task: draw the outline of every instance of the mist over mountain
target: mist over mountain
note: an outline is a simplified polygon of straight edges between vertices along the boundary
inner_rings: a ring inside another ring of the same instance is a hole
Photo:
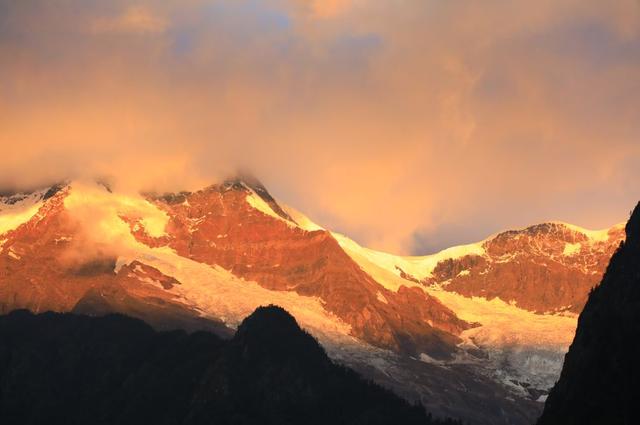
[[[442,2],[438,0],[375,1],[335,0],[163,0],[66,0],[62,2],[0,0],[0,78],[3,101],[0,105],[0,183],[27,187],[67,178],[110,176],[126,189],[196,190],[243,166],[261,176],[278,198],[306,212],[315,220],[372,248],[404,254],[424,254],[481,238],[504,229],[559,219],[591,228],[604,228],[624,218],[622,213],[640,194],[633,182],[639,179],[640,90],[635,82],[639,73],[640,7],[635,0],[588,1],[570,0],[512,3]]]

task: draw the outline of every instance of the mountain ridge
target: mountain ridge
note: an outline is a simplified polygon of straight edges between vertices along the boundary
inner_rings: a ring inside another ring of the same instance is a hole
[[[212,423],[263,424],[330,423],[353,424],[365,423],[436,424],[456,424],[451,420],[434,420],[420,407],[411,405],[386,390],[364,380],[350,370],[333,364],[316,341],[301,329],[288,313],[273,305],[257,310],[244,320],[237,336],[226,342],[207,332],[197,332],[189,335],[181,331],[158,333],[142,321],[119,315],[92,318],[65,313],[46,313],[35,315],[22,309],[0,317],[0,414],[6,424],[68,423],[129,424],[151,421],[160,424],[197,424]],[[260,343],[259,357],[254,355],[256,338]],[[282,357],[298,362],[282,362]],[[286,344],[297,341],[292,348]]]
[[[537,261],[553,261],[557,256],[564,258],[567,241],[553,237],[544,250],[526,250],[514,243],[488,248],[479,244],[455,248],[425,265],[417,261],[418,272],[431,275],[421,280],[403,271],[405,258],[364,249],[349,239],[319,227],[293,208],[281,207],[263,186],[231,179],[198,191],[140,195],[122,193],[97,183],[70,182],[45,201],[41,198],[48,190],[11,205],[0,202],[0,310],[16,309],[74,311],[95,315],[118,312],[142,318],[160,329],[207,329],[229,338],[245,316],[262,304],[279,304],[292,313],[322,344],[332,358],[356,368],[412,400],[420,400],[436,413],[452,415],[446,393],[436,394],[429,381],[438,382],[454,395],[459,409],[471,423],[525,423],[535,420],[542,405],[537,402],[558,377],[564,354],[575,329],[575,316],[570,312],[548,314],[509,299],[509,281],[494,287],[496,294],[481,294],[469,279],[495,264],[498,272],[506,267],[531,283],[534,289],[548,287],[549,278],[534,272]],[[580,254],[588,253],[596,260],[575,263],[587,268],[588,276],[596,276],[615,239],[594,249],[582,236]],[[575,280],[580,270],[565,259],[556,265],[568,280]],[[466,385],[482,382],[480,401],[465,393]],[[586,295],[589,287],[560,282],[559,288],[565,287]],[[509,259],[505,262],[485,260],[484,255]],[[473,414],[473,406],[482,406],[483,414]],[[278,214],[273,203],[287,215]],[[535,291],[528,298],[539,297]]]

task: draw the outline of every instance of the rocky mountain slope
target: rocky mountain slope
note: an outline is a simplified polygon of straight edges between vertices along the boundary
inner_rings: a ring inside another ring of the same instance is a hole
[[[575,337],[567,354],[559,381],[553,388],[545,405],[544,412],[537,424],[541,425],[562,424],[597,424],[620,425],[638,423],[640,419],[637,403],[640,398],[638,360],[640,353],[640,203],[636,208],[626,226],[626,240],[613,256],[600,285],[591,292],[585,307],[580,316]]]
[[[546,223],[522,229],[503,232],[477,243],[450,248],[432,255],[419,257],[401,257],[364,248],[345,236],[335,235],[342,247],[368,273],[391,291],[403,285],[415,285],[442,302],[464,320],[477,325],[460,333],[463,342],[458,346],[466,350],[452,362],[434,362],[443,365],[472,363],[492,378],[524,396],[542,401],[559,376],[564,355],[574,335],[577,316],[589,292],[599,281],[610,257],[624,236],[624,225],[618,225],[599,231],[592,231],[563,223]]]
[[[531,226],[523,229],[505,231],[478,243],[450,248],[434,255],[419,257],[399,257],[370,250],[365,250],[343,236],[338,236],[346,250],[362,256],[374,264],[385,268],[403,279],[470,297],[480,297],[490,300],[497,298],[524,310],[544,314],[567,312],[579,314],[585,304],[588,292],[598,284],[610,257],[624,236],[624,228],[622,224],[598,231],[592,231],[561,222],[551,222]]]
[[[319,298],[326,310],[349,325],[353,335],[373,345],[415,355],[425,352],[437,357],[446,357],[459,341],[455,336],[472,325],[459,319],[436,299],[419,290],[407,287],[395,292],[384,289],[361,269],[340,247],[330,233],[324,230],[309,231],[302,229],[279,207],[262,186],[239,180],[231,180],[198,192],[148,198],[168,216],[165,235],[156,239],[147,234],[136,219],[125,217],[132,227],[132,232],[138,241],[152,247],[165,246],[174,250],[178,255],[201,263],[220,266],[243,279],[256,282],[266,289],[278,291],[291,291],[302,296]]]
[[[318,343],[298,327],[294,318],[279,307],[260,307],[244,320],[232,340],[224,341],[209,333],[199,332],[189,335],[182,331],[157,333],[143,322],[123,316],[110,315],[100,318],[54,313],[35,315],[23,310],[0,317],[0,416],[3,424],[78,423],[105,424],[198,424],[223,423],[246,424],[362,424],[444,424],[453,422],[432,420],[421,407],[412,406],[390,392],[364,380],[350,370],[332,363]]]
[[[366,249],[345,237],[327,231],[293,209],[281,206],[258,181],[246,179],[231,179],[195,192],[141,195],[112,192],[108,187],[94,183],[72,182],[30,193],[7,195],[0,199],[0,310],[73,311],[92,315],[118,312],[143,319],[159,329],[208,329],[228,338],[247,315],[260,305],[277,304],[289,310],[321,343],[332,358],[353,367],[409,399],[421,401],[436,414],[462,417],[473,423],[530,423],[537,417],[548,389],[558,377],[563,356],[575,330],[576,312],[622,237],[619,227],[598,233],[561,224],[546,224],[519,231],[506,232],[476,244],[453,248],[427,257],[399,257]]]

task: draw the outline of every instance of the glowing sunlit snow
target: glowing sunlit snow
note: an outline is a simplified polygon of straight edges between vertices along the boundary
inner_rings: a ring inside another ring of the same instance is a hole
[[[36,214],[43,203],[42,198],[45,192],[46,191],[39,191],[28,195],[23,199],[13,204],[9,204],[2,201],[5,200],[0,196],[0,235],[14,229],[27,222]]]
[[[377,265],[396,275],[400,275],[400,269],[406,273],[419,280],[431,277],[433,271],[439,262],[448,259],[455,259],[470,255],[482,256],[486,253],[481,243],[477,243],[452,247],[431,255],[421,256],[398,256],[366,248],[361,246],[351,239],[343,235],[334,232],[333,235],[344,249],[354,258],[356,257],[362,261]]]
[[[576,254],[580,253],[581,249],[581,244],[579,243],[572,244],[568,243],[564,245],[563,255],[568,256],[576,255]]]

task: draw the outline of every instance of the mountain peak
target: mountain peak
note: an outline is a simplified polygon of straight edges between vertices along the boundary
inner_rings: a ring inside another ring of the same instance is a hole
[[[607,228],[596,230],[587,229],[576,225],[560,221],[549,221],[517,229],[513,229],[501,232],[487,238],[483,243],[497,243],[519,239],[524,236],[529,239],[535,239],[542,238],[546,240],[553,240],[561,242],[574,243],[586,242],[595,244],[606,243],[615,239],[619,239],[623,237],[624,223],[620,223]]]
[[[627,235],[626,243],[633,246],[638,244],[640,240],[640,201],[631,213],[629,220],[625,227],[626,237]]]
[[[275,305],[259,306],[253,313],[243,320],[238,329],[238,334],[254,332],[259,330],[261,332],[267,329],[276,329],[282,333],[300,332],[301,330],[294,317],[281,307]]]
[[[255,191],[266,191],[266,189],[262,182],[254,175],[250,173],[246,172],[238,172],[238,173],[225,179],[223,182],[223,185],[231,185],[235,183],[241,184]]]
[[[258,178],[249,173],[239,173],[235,176],[227,179],[220,185],[226,190],[247,190],[254,193],[272,209],[275,214],[283,219],[292,223],[297,224],[293,218],[287,213],[281,207]]]
[[[318,342],[309,334],[300,328],[294,317],[281,307],[273,305],[259,307],[241,323],[233,339],[236,344],[241,348],[243,359],[268,358],[276,358],[280,361],[286,361],[290,358],[303,356],[321,363],[328,362],[328,358]]]

